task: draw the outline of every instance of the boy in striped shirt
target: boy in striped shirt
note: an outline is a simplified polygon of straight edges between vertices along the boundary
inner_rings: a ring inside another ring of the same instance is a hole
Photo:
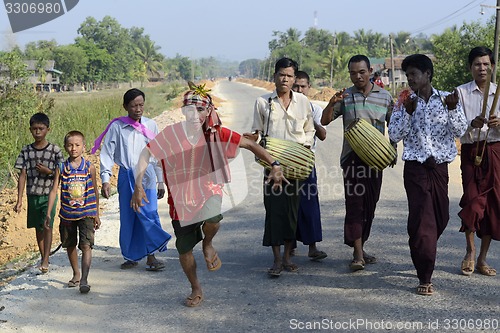
[[[96,168],[83,157],[85,146],[85,137],[80,131],[71,131],[64,137],[64,148],[70,157],[55,170],[54,184],[49,195],[49,212],[55,203],[58,189],[61,184],[61,207],[59,212],[60,222],[59,230],[63,248],[67,249],[68,257],[73,270],[73,277],[68,283],[68,287],[74,287],[79,286],[80,293],[89,293],[90,287],[87,280],[91,262],[95,230],[99,229],[101,223],[99,217],[99,198],[98,193],[95,189],[96,179]],[[81,278],[78,263],[77,244],[82,253],[82,269]],[[51,217],[47,215],[45,223],[47,227]]]

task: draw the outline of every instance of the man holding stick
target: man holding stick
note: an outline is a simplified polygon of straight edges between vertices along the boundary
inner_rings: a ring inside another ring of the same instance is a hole
[[[491,74],[491,68],[495,65],[492,50],[481,46],[472,49],[467,59],[473,80],[458,87],[459,98],[469,125],[467,131],[461,138],[461,163],[463,194],[460,203],[462,210],[458,213],[463,222],[460,231],[465,233],[467,247],[465,256],[461,264],[461,273],[467,276],[471,275],[476,267],[479,273],[488,276],[495,276],[497,271],[486,263],[486,256],[492,239],[500,241],[500,180],[494,176],[500,174],[500,121],[497,104],[500,95],[499,86],[494,83],[490,84]],[[474,233],[482,240],[479,255],[475,264],[476,250],[474,240]],[[489,118],[485,116],[489,106]]]

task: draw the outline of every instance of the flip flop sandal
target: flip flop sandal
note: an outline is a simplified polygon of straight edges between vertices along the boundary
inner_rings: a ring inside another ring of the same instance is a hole
[[[365,267],[364,262],[365,261],[353,260],[352,260],[349,266],[352,271],[355,271],[364,270]]]
[[[186,300],[185,305],[188,307],[195,307],[200,306],[203,300],[203,296],[201,295],[197,295],[193,297],[190,296],[186,298]]]
[[[206,264],[209,271],[215,271],[221,268],[222,264],[217,252],[216,251],[214,255],[211,260],[205,257]]]
[[[428,296],[432,296],[434,292],[433,284],[431,283],[427,283],[429,284],[420,284],[417,288],[417,294],[419,295]]]
[[[473,274],[474,270],[475,261],[473,260],[463,260],[461,264],[461,273],[466,276],[469,276]]]
[[[79,281],[76,281],[70,280],[67,285],[69,289],[70,288],[77,287],[79,285]]]
[[[483,265],[481,266],[476,266],[476,268],[480,274],[487,276],[496,276],[496,270],[493,268],[487,265]]]
[[[299,268],[297,265],[292,263],[293,264],[284,264],[283,266],[286,271],[291,272],[298,272]]]
[[[325,252],[321,251],[316,251],[313,255],[309,255],[309,257],[311,261],[318,261],[323,259],[327,257],[327,254]]]
[[[280,266],[276,268],[274,266],[268,269],[268,275],[272,277],[279,277],[281,274],[283,267],[283,265]]]
[[[120,265],[120,268],[123,269],[130,269],[137,266],[138,264],[138,262],[128,260],[126,261]]]
[[[377,258],[374,256],[369,255],[365,255],[364,254],[363,259],[365,262],[365,264],[373,264],[377,262]]]
[[[80,293],[85,294],[86,294],[90,291],[91,287],[90,285],[80,285],[79,289]]]
[[[147,264],[146,270],[149,271],[157,271],[165,268],[165,264],[163,262],[159,261],[156,261],[150,264]]]

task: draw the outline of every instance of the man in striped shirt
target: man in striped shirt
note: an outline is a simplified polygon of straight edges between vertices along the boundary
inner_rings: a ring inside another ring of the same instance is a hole
[[[360,159],[344,137],[340,163],[343,170],[346,212],[344,226],[344,244],[354,248],[353,259],[350,264],[351,270],[355,271],[364,269],[366,263],[376,263],[376,258],[364,252],[364,245],[369,237],[376,206],[380,196],[382,181],[382,172],[371,168]],[[349,73],[353,86],[334,95],[324,110],[321,121],[322,125],[326,125],[342,115],[344,130],[348,128],[351,123],[358,118],[364,119],[383,134],[385,133],[385,125],[389,122],[393,106],[393,99],[389,92],[370,82],[370,76],[373,70],[367,57],[363,55],[355,55],[348,62]]]

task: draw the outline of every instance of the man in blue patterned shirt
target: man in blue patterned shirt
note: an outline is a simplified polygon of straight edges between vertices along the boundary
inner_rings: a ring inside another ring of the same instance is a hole
[[[395,107],[388,127],[390,139],[395,142],[403,141],[404,148],[402,158],[405,162],[403,175],[409,210],[408,227],[410,252],[420,283],[417,288],[417,294],[431,296],[434,290],[431,280],[435,264],[438,239],[446,227],[449,219],[448,174],[448,163],[452,162],[457,154],[455,139],[462,136],[467,128],[467,122],[461,106],[458,102],[458,94],[439,91],[432,87],[433,67],[431,59],[421,53],[407,56],[402,63],[402,68],[408,79],[408,83],[412,91],[407,96],[399,99]]]

